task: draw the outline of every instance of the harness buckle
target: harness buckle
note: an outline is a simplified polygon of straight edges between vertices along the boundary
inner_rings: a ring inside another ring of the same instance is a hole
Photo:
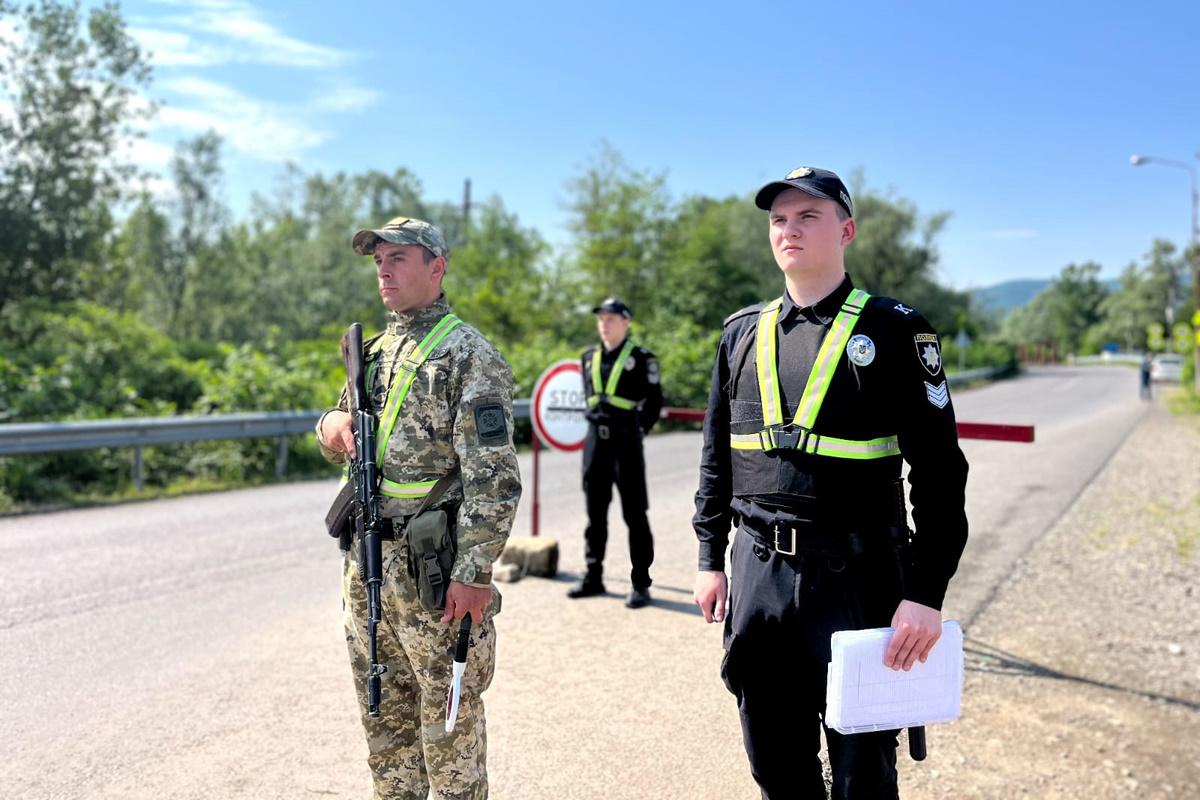
[[[789,537],[789,543],[790,549],[786,549],[780,542],[780,525],[777,521],[774,525],[774,549],[779,553],[785,555],[793,556],[797,553],[795,528],[790,525],[786,527]]]
[[[804,451],[812,430],[792,423],[787,425],[782,424],[771,426],[760,432],[760,437],[767,451],[779,449],[794,449]]]

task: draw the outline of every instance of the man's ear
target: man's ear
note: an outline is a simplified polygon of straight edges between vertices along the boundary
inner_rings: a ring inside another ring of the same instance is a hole
[[[853,218],[849,218],[844,222],[841,243],[844,246],[849,245],[854,239],[856,235],[856,223]]]
[[[437,279],[443,278],[446,272],[447,266],[447,262],[444,256],[437,256],[431,263],[431,277]]]

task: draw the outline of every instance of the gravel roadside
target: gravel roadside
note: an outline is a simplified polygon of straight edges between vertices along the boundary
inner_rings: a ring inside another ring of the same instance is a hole
[[[1200,515],[1200,418],[1176,416],[1156,405],[1092,484],[1018,564],[991,601],[965,631],[966,671],[962,720],[928,730],[930,758],[919,765],[908,760],[902,740],[901,793],[907,798],[1200,798]]]

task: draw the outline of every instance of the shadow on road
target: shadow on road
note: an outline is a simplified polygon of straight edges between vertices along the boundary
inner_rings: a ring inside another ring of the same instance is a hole
[[[1082,676],[1069,674],[1035,662],[972,638],[964,637],[965,670],[1002,675],[1046,678],[1082,684],[1162,702],[1200,712],[1200,703],[1180,698],[1123,686]]]

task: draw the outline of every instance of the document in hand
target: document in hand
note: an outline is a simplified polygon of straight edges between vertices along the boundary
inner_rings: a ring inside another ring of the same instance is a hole
[[[894,629],[884,628],[835,632],[831,637],[832,657],[827,676],[827,692],[826,725],[844,734],[901,728],[955,720],[961,715],[961,699],[963,680],[962,632],[957,620],[945,620],[941,635],[924,664],[918,660],[908,672],[886,668],[882,660]]]

